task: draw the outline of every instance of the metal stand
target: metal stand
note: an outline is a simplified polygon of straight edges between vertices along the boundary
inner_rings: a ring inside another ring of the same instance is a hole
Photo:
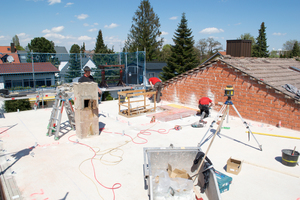
[[[262,151],[262,145],[259,144],[259,143],[250,129],[248,124],[247,123],[242,117],[236,108],[231,100],[231,97],[228,97],[227,101],[224,104],[217,115],[215,119],[214,119],[206,133],[198,145],[200,147],[201,147],[206,136],[210,131],[214,124],[221,115],[222,117],[222,118],[217,130],[216,131],[215,135],[219,133],[221,129],[223,122],[226,116],[226,114],[228,118],[229,110],[229,106],[231,105],[234,109],[248,130],[248,141],[250,141],[250,134],[251,134],[257,143],[261,151]]]

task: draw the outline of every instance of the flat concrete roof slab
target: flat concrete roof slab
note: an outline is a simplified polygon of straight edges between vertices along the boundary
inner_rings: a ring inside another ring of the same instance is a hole
[[[171,143],[176,147],[196,147],[207,131],[217,112],[213,111],[211,117],[205,118],[208,122],[205,128],[194,128],[189,125],[199,120],[198,116],[192,116],[167,122],[150,123],[151,118],[143,114],[136,117],[128,118],[118,115],[118,101],[104,101],[99,106],[99,127],[104,128],[99,135],[79,140],[68,125],[66,112],[63,113],[61,131],[64,135],[56,142],[53,137],[46,136],[48,123],[51,112],[50,108],[4,114],[6,118],[0,118],[0,136],[2,148],[0,161],[3,172],[2,180],[13,178],[22,198],[30,200],[37,199],[114,199],[148,199],[148,191],[144,189],[143,165],[144,161],[143,147],[169,147]],[[229,116],[228,123],[224,122],[223,126],[231,129],[221,129],[221,134],[216,136],[208,153],[208,157],[212,162],[215,169],[233,178],[229,191],[220,194],[223,200],[241,199],[295,199],[300,198],[300,166],[288,167],[281,163],[281,149],[293,149],[296,145],[296,150],[300,150],[300,140],[262,135],[253,135],[262,146],[263,151],[258,150],[258,145],[252,135],[249,142],[247,131],[240,118]],[[250,129],[254,132],[295,137],[300,138],[300,132],[283,128],[279,128],[258,122],[245,120],[250,124]],[[231,157],[243,161],[241,172],[237,175],[225,172],[226,161]],[[211,141],[211,138],[200,147],[205,153]],[[206,136],[212,135],[218,126],[216,124]],[[175,125],[183,126],[181,131],[174,130]],[[167,105],[170,103],[162,101],[159,105]],[[94,150],[96,154],[91,163],[91,158],[95,155]]]

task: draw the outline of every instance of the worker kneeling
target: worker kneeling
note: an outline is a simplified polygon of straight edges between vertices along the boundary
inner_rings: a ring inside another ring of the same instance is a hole
[[[210,113],[209,112],[209,108],[213,106],[214,104],[210,98],[206,97],[202,97],[199,101],[199,106],[198,106],[200,110],[200,116],[204,116],[199,120],[203,120],[201,119],[206,118],[208,117]]]

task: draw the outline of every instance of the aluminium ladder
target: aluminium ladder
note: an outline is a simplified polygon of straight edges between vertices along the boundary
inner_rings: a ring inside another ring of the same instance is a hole
[[[55,131],[55,140],[58,140],[59,138],[58,134],[59,134],[61,122],[62,112],[63,114],[63,110],[64,106],[72,129],[73,130],[75,130],[75,114],[74,110],[72,106],[71,99],[73,98],[69,98],[68,94],[62,89],[59,89],[55,97],[55,102],[52,109],[51,116],[49,121],[48,128],[47,136],[52,136],[52,135]]]
[[[34,102],[34,107],[35,111],[39,106],[40,98],[40,93],[39,91],[36,97],[35,104]]]

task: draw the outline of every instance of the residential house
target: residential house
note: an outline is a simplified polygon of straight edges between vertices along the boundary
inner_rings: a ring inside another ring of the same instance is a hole
[[[147,62],[146,65],[146,75],[147,79],[152,78],[150,77],[155,77],[159,78],[160,73],[162,72],[162,68],[168,65],[166,64],[168,63],[162,62]]]
[[[45,63],[10,63],[0,64],[0,89],[6,88],[6,89],[19,86],[26,87],[28,86],[33,87],[33,76],[37,87],[38,86],[44,86],[44,85],[48,86],[55,85],[55,74],[60,72],[59,71],[53,64],[52,64],[48,62],[43,62]]]
[[[11,46],[0,46],[0,64],[7,63],[20,63],[17,53],[17,51],[14,45],[14,43],[11,43]]]

